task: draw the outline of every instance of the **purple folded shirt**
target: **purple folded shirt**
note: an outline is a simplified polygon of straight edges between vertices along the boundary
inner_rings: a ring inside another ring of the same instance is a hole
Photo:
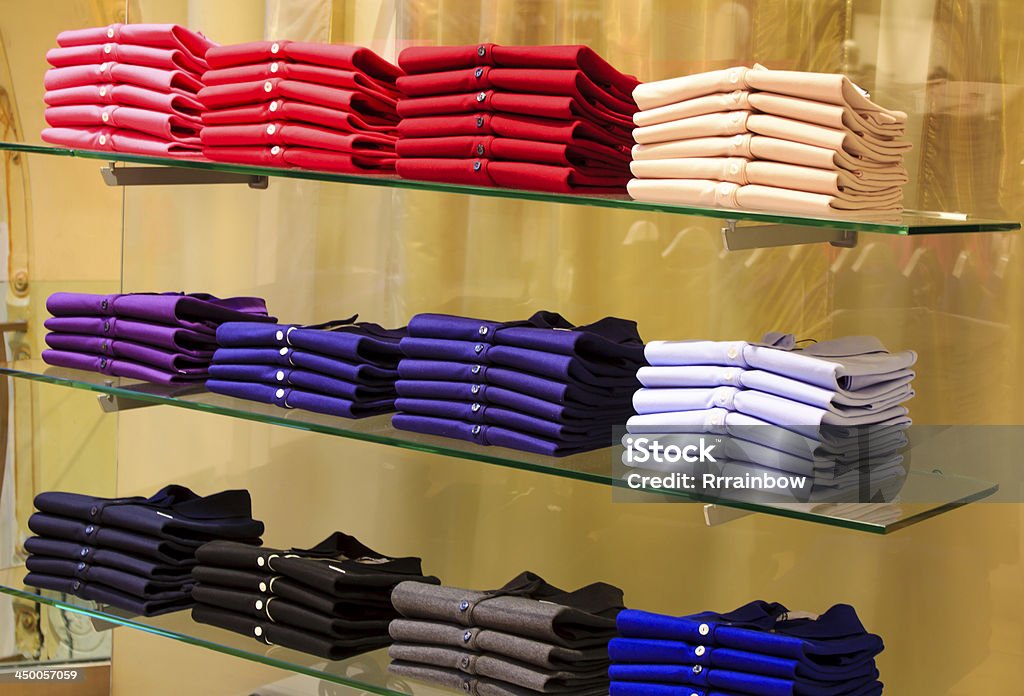
[[[232,321],[275,322],[276,318],[268,316],[265,300],[253,297],[240,297],[221,299],[209,294],[189,294],[175,293],[153,294],[143,293],[100,295],[96,294],[59,292],[51,295],[47,300],[47,310],[55,317],[124,317],[195,330],[214,330],[222,323]]]
[[[463,440],[481,445],[499,446],[549,456],[566,456],[582,452],[611,446],[613,444],[609,435],[589,441],[563,442],[522,433],[498,426],[472,423],[451,419],[401,413],[397,413],[392,418],[392,425],[398,429]]]
[[[177,611],[189,607],[194,604],[188,592],[181,592],[157,599],[141,599],[99,583],[86,582],[79,579],[48,575],[29,571],[23,580],[26,585],[73,595],[86,599],[117,607],[134,614],[152,616]]]
[[[174,373],[190,370],[204,370],[209,364],[214,351],[190,351],[191,354],[173,352],[139,343],[128,341],[111,340],[103,337],[56,333],[51,332],[44,337],[47,345],[56,350],[124,359]]]
[[[294,387],[326,395],[359,402],[387,399],[393,400],[396,396],[393,386],[368,386],[341,380],[309,371],[299,369],[271,366],[240,364],[212,364],[209,369],[209,379],[261,383],[275,386]]]
[[[40,356],[49,365],[102,373],[106,375],[122,377],[161,384],[170,384],[200,381],[206,378],[207,372],[206,368],[188,369],[169,371],[128,360],[111,358],[99,355],[72,352],[61,350],[44,350]]]
[[[244,322],[233,322],[222,325],[216,332],[219,345],[230,348],[277,348],[288,347],[340,359],[357,364],[368,364],[393,369],[402,356],[399,341],[408,334],[405,328],[389,330],[372,323],[343,320],[314,326],[284,325],[272,325]]]
[[[359,402],[324,395],[308,391],[285,387],[277,387],[256,383],[209,379],[206,384],[208,390],[215,393],[275,405],[283,408],[300,409],[328,415],[350,418],[359,418],[387,412],[394,410],[394,399],[384,399],[375,401]]]
[[[75,334],[125,340],[166,349],[188,355],[206,354],[215,350],[217,346],[214,334],[206,329],[192,330],[112,317],[53,317],[45,320],[44,325],[48,330],[57,333]]]
[[[514,389],[480,383],[422,380],[397,380],[395,388],[399,396],[408,398],[435,399],[485,403],[501,406],[544,419],[562,422],[578,419],[609,417],[615,418],[624,423],[634,412],[627,399],[621,398],[617,401],[605,398],[595,397],[588,403],[574,401],[555,403],[528,395]]]

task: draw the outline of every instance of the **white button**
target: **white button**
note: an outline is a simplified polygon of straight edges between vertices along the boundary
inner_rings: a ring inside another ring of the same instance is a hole
[[[711,424],[716,426],[721,425],[723,421],[721,415],[716,414],[711,417]]]
[[[278,102],[272,102],[269,108],[271,112],[275,112],[278,110],[280,103]]]
[[[264,566],[266,562],[264,558],[262,557],[258,557],[257,560],[257,564],[260,568]]]
[[[707,649],[703,646],[697,646],[695,650],[695,654],[699,657],[704,655]]]
[[[279,70],[279,64],[277,63],[272,63],[270,67],[270,71],[273,73],[277,73]]]
[[[276,373],[276,377],[277,381],[283,381],[285,376],[285,374],[283,371],[279,371]]]
[[[287,347],[279,349],[279,354],[283,356],[284,356],[288,354],[289,350]]]
[[[101,115],[101,120],[105,123],[109,122],[110,118],[110,116],[109,112],[103,112]]]
[[[257,600],[255,603],[255,607],[258,611],[263,609],[263,604],[264,604],[262,600]]]
[[[264,90],[269,93],[273,89],[273,85],[270,81],[266,81],[264,85]]]
[[[276,340],[280,341],[284,339],[284,335],[283,331],[278,330],[275,335],[276,339]]]
[[[259,588],[261,592],[266,592],[267,590],[267,585],[264,581],[259,583]]]
[[[710,628],[708,624],[705,623],[700,625],[698,629],[699,634],[703,636],[707,636],[710,632]]]
[[[100,69],[101,72],[106,72],[107,68],[108,70],[109,63],[105,62],[101,64]]]
[[[738,90],[731,93],[731,98],[734,103],[739,103],[741,99],[742,95],[742,91]]]
[[[729,169],[730,173],[734,175],[739,173],[740,169],[739,165],[737,164],[732,164]]]
[[[108,38],[113,38],[115,34],[115,32],[113,27],[109,27],[107,30],[106,34]]]
[[[731,120],[733,124],[738,124],[742,120],[743,114],[739,112],[734,112],[731,116]]]
[[[727,195],[731,193],[733,189],[732,186],[734,185],[729,182],[720,182],[717,188],[718,192],[723,195]]]
[[[283,389],[278,389],[275,393],[276,397],[279,398],[283,398],[285,394],[285,390]]]
[[[727,352],[727,356],[731,359],[735,359],[738,354],[738,348],[735,346],[731,346]]]
[[[262,627],[258,626],[257,625],[254,629],[254,635],[258,637],[262,637],[263,631]]]
[[[276,131],[276,126],[272,124],[267,126],[266,130],[267,134],[273,135]]]
[[[99,140],[99,144],[104,146],[107,142],[107,136],[105,135],[100,135]]]
[[[279,44],[275,42],[275,43],[272,44],[271,49],[271,53],[276,54],[279,52],[280,48]]]
[[[101,97],[105,97],[107,93],[107,86],[106,88],[105,86],[100,88],[99,93]]]
[[[277,155],[280,153],[281,149],[280,147],[275,145],[271,149],[271,154],[273,155]]]
[[[736,374],[734,370],[726,370],[723,374],[723,380],[728,382],[732,382]]]
[[[740,69],[735,69],[729,72],[729,81],[734,84],[739,82],[740,76]]]
[[[112,48],[113,48],[111,44],[105,44],[103,48],[103,52],[108,54],[112,52]]]

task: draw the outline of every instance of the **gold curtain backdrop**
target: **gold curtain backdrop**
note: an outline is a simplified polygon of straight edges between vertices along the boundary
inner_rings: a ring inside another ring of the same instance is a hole
[[[706,219],[274,179],[266,192],[230,187],[106,189],[92,163],[28,156],[32,349],[38,355],[46,292],[59,288],[109,287],[262,295],[285,322],[313,322],[351,315],[393,326],[424,310],[510,320],[547,308],[581,324],[609,315],[636,319],[645,340],[674,338],[755,339],[772,329],[818,339],[851,334],[876,334],[891,350],[913,348],[920,354],[911,413],[917,424],[1024,423],[1024,381],[1012,361],[1021,354],[1024,263],[1017,234],[937,235],[911,239],[864,234],[853,250],[817,245],[723,253],[718,222]],[[269,545],[302,546],[341,528],[385,553],[421,555],[427,570],[458,586],[494,587],[527,568],[564,587],[602,580],[622,586],[629,606],[673,613],[730,609],[757,597],[818,613],[837,601],[855,605],[867,626],[886,638],[880,668],[890,694],[1015,694],[1024,679],[1024,612],[1021,601],[1024,505],[977,503],[885,537],[757,515],[706,529],[698,505],[615,504],[606,487],[166,408],[100,416],[88,397],[55,387],[18,388],[18,464],[33,483],[19,482],[19,518],[29,515],[32,493],[47,488],[111,489],[122,495],[148,493],[173,480],[206,492],[229,487],[249,487]],[[222,43],[262,39],[329,40],[367,45],[391,60],[410,45],[583,43],[644,81],[741,64],[848,74],[880,103],[910,114],[907,207],[1017,220],[1022,217],[1024,10],[1018,0],[252,0],[131,0],[127,3],[75,0],[0,1],[0,24],[11,102],[27,142],[40,142],[44,54],[60,29],[107,24],[126,10],[130,21],[186,23]],[[121,629],[114,637],[114,694],[231,693],[283,676],[274,670]],[[960,473],[1006,474],[1020,488],[1015,462],[982,458],[960,464]],[[153,679],[156,656],[176,677]]]

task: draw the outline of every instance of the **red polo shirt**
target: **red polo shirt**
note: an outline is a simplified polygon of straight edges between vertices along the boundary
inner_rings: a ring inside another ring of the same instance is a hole
[[[511,138],[570,144],[583,140],[591,141],[614,147],[631,147],[634,141],[630,133],[598,127],[590,122],[578,120],[568,121],[492,113],[477,113],[471,114],[415,118],[403,118],[398,125],[398,132],[401,137],[432,137],[464,135],[494,135]]]
[[[570,144],[506,138],[484,135],[417,138],[401,138],[395,147],[400,157],[454,158],[458,159],[483,158],[494,160],[528,162],[560,166],[570,166],[582,171],[598,169],[612,170],[625,176],[628,171],[631,159],[628,151],[621,148],[613,148],[590,141],[580,140]]]
[[[345,132],[372,132],[390,135],[396,133],[396,125],[393,119],[382,118],[371,115],[360,115],[297,101],[279,99],[270,102],[203,112],[202,117],[203,124],[209,126],[243,124],[260,124],[276,121],[301,122]]]
[[[322,149],[365,156],[394,158],[394,139],[384,136],[369,134],[342,133],[309,125],[277,122],[268,124],[247,125],[206,126],[201,130],[202,146],[211,148],[258,145],[279,145],[292,147]]]
[[[319,171],[360,174],[388,173],[394,170],[394,158],[366,157],[314,149],[280,146],[270,147],[208,147],[203,149],[203,155],[211,160],[259,166],[290,168],[298,168]]]
[[[367,48],[352,45],[286,41],[254,42],[214,47],[207,53],[206,59],[212,69],[218,69],[255,63],[263,63],[282,60],[361,72],[379,81],[392,84],[402,71]]]

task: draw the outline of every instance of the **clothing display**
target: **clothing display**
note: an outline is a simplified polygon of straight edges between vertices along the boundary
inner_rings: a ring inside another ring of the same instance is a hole
[[[42,131],[42,140],[54,144],[77,148],[160,156],[199,156],[202,104],[195,98],[202,86],[202,73],[208,69],[206,55],[215,44],[196,32],[171,24],[116,24],[106,27],[66,31],[57,36],[58,47],[47,52],[47,61],[52,67],[45,75],[44,116],[49,127]]]
[[[634,199],[657,202],[791,213],[820,217],[843,215],[883,217],[902,213],[903,185],[908,181],[902,158],[912,145],[904,139],[907,114],[878,106],[843,75],[773,70],[755,64],[754,68],[738,67],[637,85],[633,95],[641,110],[636,112],[629,192]]]
[[[617,616],[618,636],[609,642],[611,694],[622,696],[663,696],[699,694],[748,694],[752,696],[836,696],[881,694],[883,687],[874,658],[885,648],[880,637],[867,632],[852,606],[837,604],[819,616],[791,612],[779,603],[753,602],[725,615],[709,612],[679,617],[627,609]]]
[[[485,592],[411,582],[400,583],[392,593],[392,603],[401,616],[390,623],[390,633],[395,642],[388,650],[393,660],[388,669],[396,674],[421,679],[469,693],[518,695],[534,693],[607,694],[608,674],[607,642],[614,636],[615,616],[624,608],[621,589],[598,582],[569,593],[551,585],[533,573],[524,572],[499,589]]]
[[[244,490],[225,491],[202,498],[184,486],[168,485],[149,498],[135,497],[107,499],[73,493],[48,492],[35,497],[36,513],[29,518],[29,527],[36,535],[24,543],[28,552],[26,585],[70,594],[150,617],[191,606],[193,581],[190,572],[196,561],[196,549],[206,542],[220,539],[257,546],[264,529],[263,523],[252,518],[250,495]]]
[[[357,418],[393,411],[397,396],[395,385],[398,376],[397,367],[402,354],[398,343],[408,334],[406,328],[386,329],[376,324],[357,321],[353,318],[313,326],[281,325],[241,322],[226,323],[218,328],[216,336],[220,348],[214,353],[206,386],[210,391],[239,398],[348,418]]]
[[[211,69],[203,75],[204,86],[197,95],[205,108],[201,138],[204,155],[211,160],[272,167],[289,167],[347,173],[389,172],[394,170],[398,93],[395,83],[401,71],[366,48],[349,45],[278,41],[258,42],[214,47],[207,57]]]
[[[612,427],[623,424],[633,412],[629,396],[637,387],[636,370],[644,364],[643,345],[634,322],[610,317],[579,328],[553,312],[538,312],[525,321],[501,322],[437,314],[419,314],[410,321],[409,336],[399,343],[404,356],[398,366],[396,413],[391,423],[397,428],[555,456],[561,456],[612,445]]]
[[[205,381],[216,347],[216,328],[226,321],[273,322],[275,318],[267,315],[265,300],[253,297],[219,298],[206,294],[165,293],[161,294],[140,293],[105,295],[60,292],[49,296],[46,307],[53,317],[43,322],[49,333],[44,337],[49,349],[42,351],[41,357],[47,364],[162,384]]]
[[[413,581],[429,586],[441,583],[436,577],[423,575],[419,557],[392,558],[373,551],[350,536],[337,531],[311,549],[265,549],[227,541],[204,544],[195,552],[199,563],[191,570],[194,581],[192,616],[196,621],[244,634],[269,645],[279,645],[330,659],[340,659],[355,649],[369,649],[389,644],[388,624],[397,614],[389,599],[393,587],[399,583]]]
[[[403,97],[398,103],[398,173],[406,178],[482,186],[494,186],[560,192],[620,192],[628,177],[631,118],[637,109],[630,92],[638,83],[635,78],[620,73],[590,49],[582,46],[542,46],[520,47],[486,44],[477,46],[408,47],[399,56],[399,64],[406,74],[396,80]]]

